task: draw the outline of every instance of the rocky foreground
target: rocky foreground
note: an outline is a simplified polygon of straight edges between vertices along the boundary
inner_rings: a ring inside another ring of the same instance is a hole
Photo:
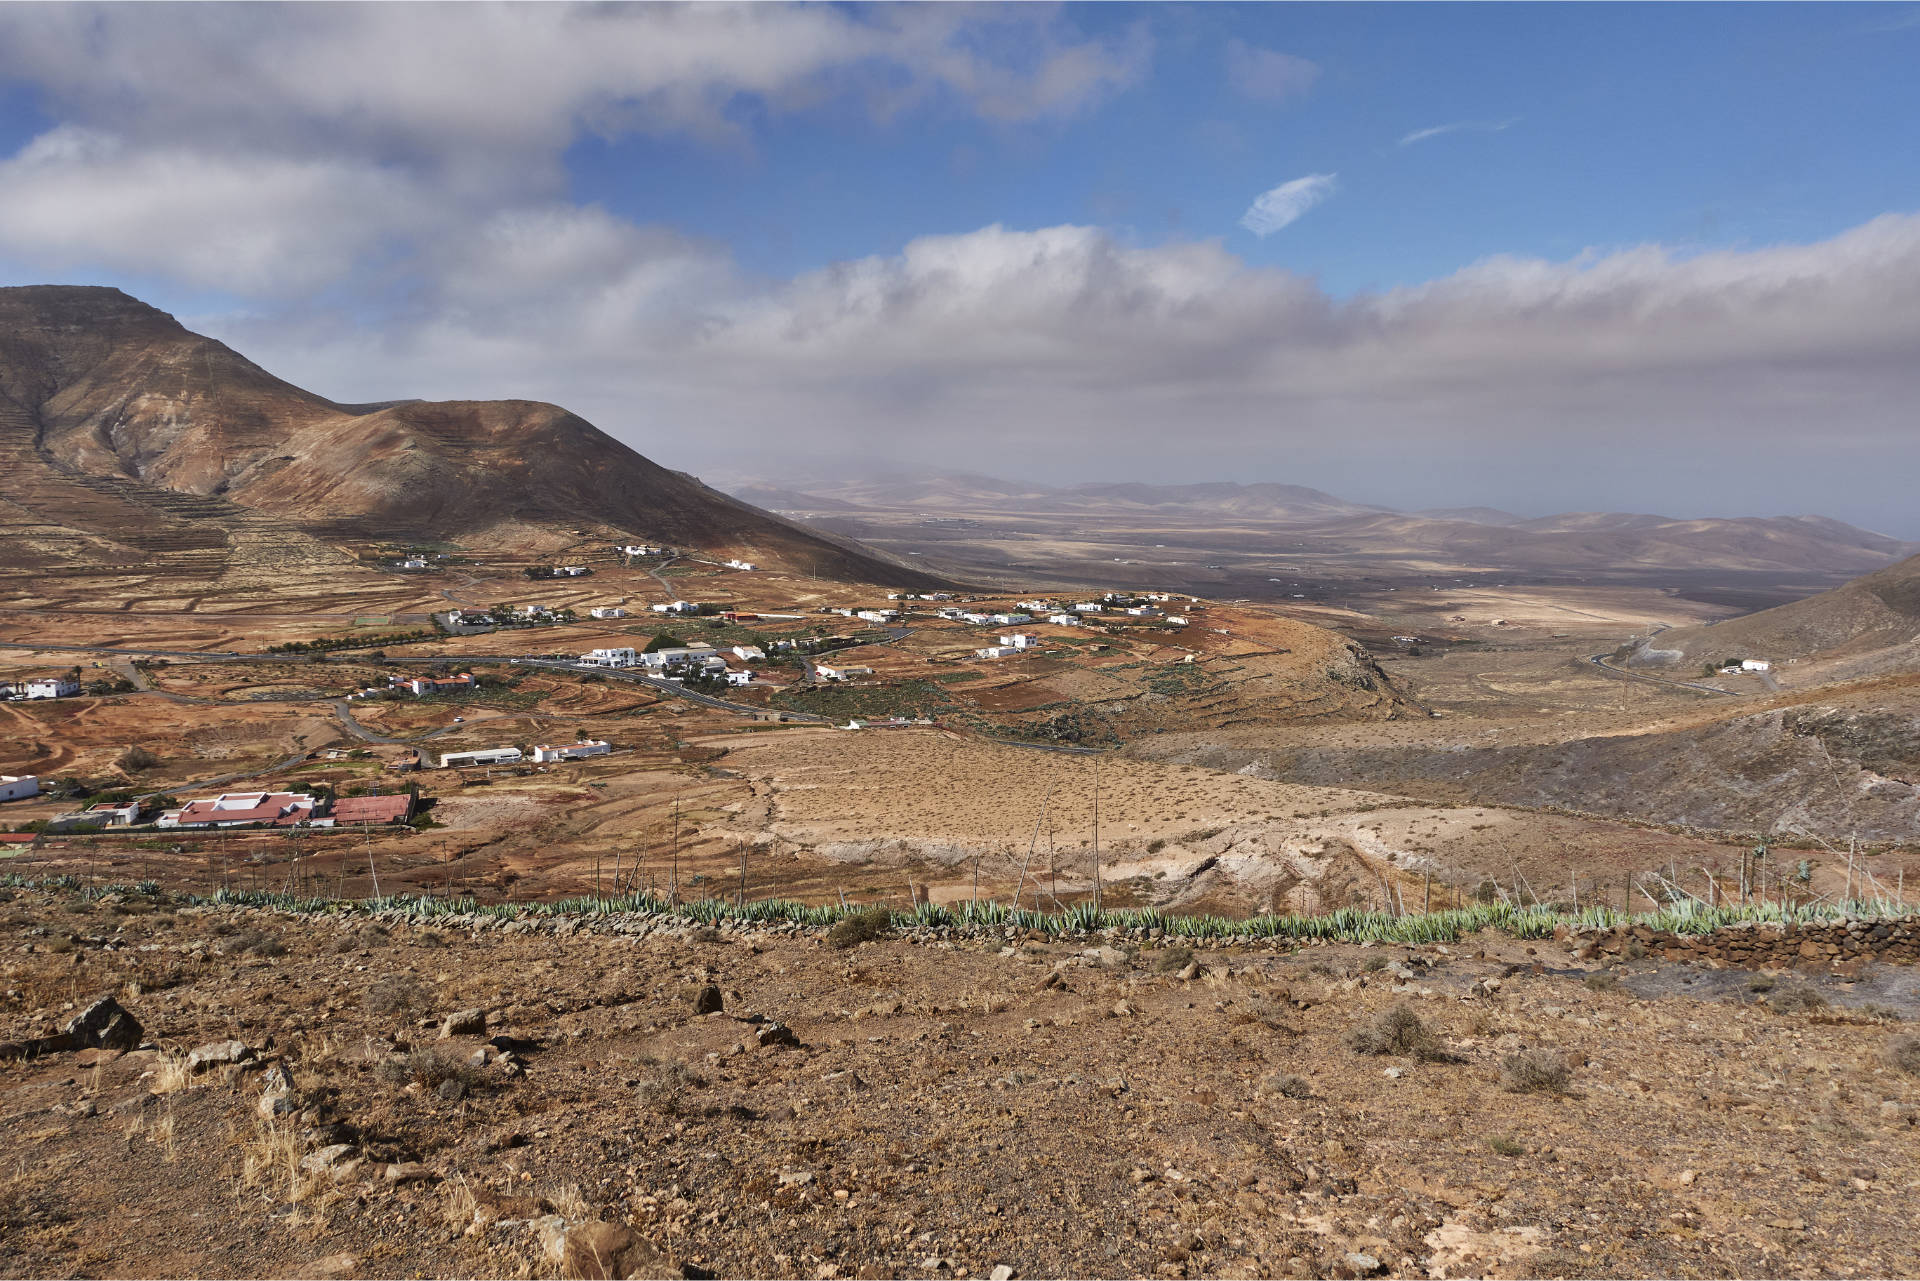
[[[1486,936],[1453,946],[1187,950],[1167,942],[872,939],[839,949],[819,934],[657,931],[645,937],[511,932],[173,905],[163,897],[14,891],[0,907],[5,993],[0,1009],[0,1272],[60,1276],[1369,1276],[1891,1276],[1920,1274],[1920,1246],[1906,1226],[1920,1147],[1920,1047],[1902,1031],[1912,971],[1875,960],[1838,975],[1685,966],[1635,946],[1578,960],[1564,945]]]

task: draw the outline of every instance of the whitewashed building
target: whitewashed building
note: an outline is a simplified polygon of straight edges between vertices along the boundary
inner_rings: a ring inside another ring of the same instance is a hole
[[[509,746],[496,748],[444,753],[440,757],[440,768],[501,765],[517,763],[524,759],[523,754],[519,748]]]
[[[559,745],[537,745],[532,749],[535,762],[547,763],[586,758],[609,754],[611,750],[610,745],[602,740],[589,740],[571,744]]]
[[[1771,665],[1770,660],[1758,659],[1743,659],[1740,664],[1741,670],[1751,672],[1765,672],[1770,671]]]
[[[582,655],[580,661],[585,664],[611,668],[623,668],[635,666],[638,661],[636,650],[631,647],[615,647],[594,649]]]
[[[0,775],[0,801],[6,801],[29,798],[39,794],[38,776],[32,775],[13,776],[9,775]]]
[[[730,650],[734,655],[744,661],[764,661],[765,653],[760,647],[751,645],[736,645]]]
[[[1010,634],[1002,634],[999,638],[999,644],[1003,647],[1009,647],[1015,650],[1023,650],[1037,646],[1039,642],[1039,637],[1033,634],[1015,632]]]
[[[627,617],[627,613],[623,608],[615,607],[594,607],[589,610],[589,616],[595,619],[618,619]]]
[[[66,676],[32,679],[19,683],[18,688],[22,696],[27,699],[47,699],[74,696],[80,692],[81,687],[78,681]]]

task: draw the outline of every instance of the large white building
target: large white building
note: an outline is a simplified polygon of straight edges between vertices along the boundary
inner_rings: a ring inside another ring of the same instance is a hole
[[[524,758],[520,748],[510,746],[497,748],[445,753],[440,756],[440,768],[451,768],[467,766],[486,766],[518,763]]]
[[[23,799],[39,795],[38,777],[34,775],[13,776],[0,774],[0,801]]]
[[[634,666],[639,661],[634,648],[629,647],[595,649],[582,655],[580,661],[584,664],[613,668],[622,668]]]
[[[1023,650],[1036,646],[1039,642],[1039,637],[1033,634],[1023,633],[1000,634],[999,640],[1000,646],[1007,647],[1017,650]]]
[[[78,681],[65,676],[26,680],[17,686],[24,699],[47,699],[73,696],[80,692],[81,687]]]
[[[731,652],[737,657],[744,661],[756,661],[765,659],[765,653],[760,647],[751,645],[737,645],[732,648]]]
[[[1752,672],[1768,672],[1771,666],[1770,660],[1758,659],[1742,659],[1741,664],[1741,670]]]
[[[589,610],[590,616],[595,619],[619,619],[628,616],[623,608],[615,607],[594,607]]]
[[[585,758],[611,753],[610,745],[602,740],[588,740],[576,743],[561,745],[536,745],[533,749],[533,757],[536,762],[554,762]]]

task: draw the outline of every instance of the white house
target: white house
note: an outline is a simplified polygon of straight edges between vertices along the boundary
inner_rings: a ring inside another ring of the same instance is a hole
[[[28,699],[47,699],[65,697],[76,695],[80,692],[81,687],[78,681],[65,676],[33,679],[20,683],[18,687],[23,696]]]
[[[225,827],[261,824],[283,826],[311,820],[315,807],[314,798],[309,794],[257,792],[223,793],[217,797],[194,800],[182,808],[163,812],[155,824],[160,827]]]
[[[1743,659],[1740,664],[1742,671],[1757,672],[1768,672],[1771,666],[1770,660],[1758,659]]]
[[[726,674],[726,680],[729,686],[744,686],[750,683],[755,678],[752,669],[740,669],[738,670],[729,670]]]
[[[881,623],[890,623],[896,621],[901,617],[898,610],[878,609],[863,609],[857,611],[855,616],[864,620]]]
[[[724,662],[710,645],[701,644],[664,648],[640,654],[637,659],[642,666],[659,669],[690,663],[705,665],[714,662]]]
[[[591,571],[585,566],[570,566],[556,566],[553,571],[553,576],[558,577],[564,576],[569,577],[585,576]]]
[[[594,607],[589,610],[590,616],[595,619],[616,619],[625,618],[627,614],[623,608],[615,607]]]
[[[657,613],[682,614],[697,614],[699,610],[699,605],[682,600],[677,600],[669,603],[651,605],[650,609]]]
[[[968,611],[963,613],[959,616],[963,621],[976,625],[987,625],[994,621],[993,616],[985,613]]]
[[[756,565],[751,562],[739,559],[730,559],[724,563],[727,567],[743,571],[752,571],[756,569]]]
[[[444,753],[440,757],[440,769],[467,766],[486,766],[516,763],[523,759],[523,753],[516,747],[508,747]]]
[[[1051,614],[1046,621],[1050,623],[1061,626],[1072,627],[1080,625],[1080,620],[1077,615],[1066,613]]]
[[[428,563],[424,558],[416,557],[409,557],[398,563],[400,568],[411,570],[418,570],[428,568]]]
[[[38,780],[36,775],[13,776],[0,774],[0,801],[7,801],[32,797],[39,794]]]
[[[554,762],[585,758],[611,753],[610,745],[602,740],[589,740],[565,745],[536,745],[533,749],[533,757],[536,762]]]
[[[585,664],[613,668],[633,667],[638,661],[635,648],[630,647],[594,649],[582,655],[580,661]]]
[[[1157,607],[1149,605],[1128,607],[1125,611],[1129,616],[1144,617],[1152,617],[1159,616],[1161,612]]]
[[[1016,625],[1032,621],[1032,616],[1025,613],[998,613],[990,616],[989,622],[1000,625]]]
[[[817,678],[826,681],[847,681],[859,676],[871,676],[875,670],[869,666],[853,666],[835,667],[822,664],[814,664],[814,671]]]
[[[1036,635],[1024,633],[1012,633],[999,636],[999,646],[1020,650],[1034,647],[1039,643],[1039,639]]]
[[[1186,626],[1189,620],[1186,616],[1180,615],[1169,615],[1165,618],[1167,622],[1178,626]]]
[[[615,550],[623,555],[631,557],[637,556],[646,557],[667,555],[669,549],[663,546],[635,544],[616,545]]]
[[[1092,613],[1100,613],[1104,611],[1104,605],[1100,603],[1086,602],[1076,604],[1072,607],[1074,612],[1083,614]]]
[[[976,649],[975,656],[982,659],[995,659],[1015,655],[1020,651],[1011,645],[1001,645]]]
[[[760,661],[765,659],[765,653],[760,647],[751,645],[738,645],[731,648],[731,652],[737,657],[745,661]]]
[[[1016,603],[1020,609],[1027,610],[1037,614],[1048,610],[1049,606],[1046,602],[1035,600],[1033,601],[1024,601]]]

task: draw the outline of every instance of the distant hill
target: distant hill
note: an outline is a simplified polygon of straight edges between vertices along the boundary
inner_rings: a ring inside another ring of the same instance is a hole
[[[36,285],[0,291],[0,527],[35,561],[50,565],[94,558],[110,547],[139,549],[158,529],[170,550],[196,541],[214,553],[233,528],[274,523],[287,538],[398,537],[531,547],[584,534],[631,537],[813,568],[821,576],[910,586],[928,576],[775,516],[657,465],[557,405],[526,401],[395,402],[378,405],[340,405],[278,379],[222,344],[183,328],[174,318],[115,289]]]
[[[1695,665],[1740,658],[1762,658],[1777,662],[1813,662],[1852,661],[1862,675],[1895,668],[1920,669],[1920,555],[1862,576],[1834,590],[1712,625],[1661,632],[1649,645],[1645,658]]]
[[[1156,521],[1186,524],[1184,546],[1206,546],[1207,525],[1217,533],[1236,523],[1284,531],[1289,548],[1310,545],[1315,555],[1368,558],[1377,565],[1443,563],[1477,571],[1610,577],[1626,572],[1684,577],[1755,574],[1810,590],[1878,569],[1920,547],[1821,516],[1678,518],[1645,513],[1581,512],[1529,518],[1482,506],[1409,512],[1351,501],[1309,487],[1272,483],[1137,484],[1107,483],[1054,487],[982,476],[898,473],[868,478],[738,488],[737,494],[787,510],[830,516],[941,517],[1085,517],[1143,530]],[[852,519],[835,522],[853,528],[871,529]]]

